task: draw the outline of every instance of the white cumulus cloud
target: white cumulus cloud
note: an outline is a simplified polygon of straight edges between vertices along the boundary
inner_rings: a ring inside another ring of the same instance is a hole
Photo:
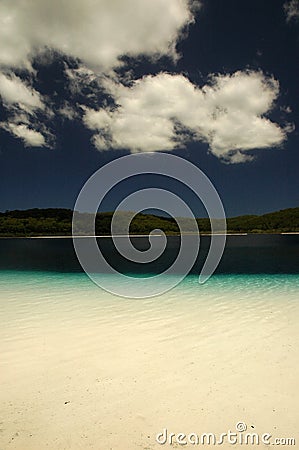
[[[23,81],[18,77],[12,73],[8,75],[0,72],[0,95],[5,105],[9,107],[12,105],[16,105],[20,108],[29,112],[31,112],[37,109],[44,109],[45,107],[40,95],[37,91]]]
[[[57,0],[46,1],[35,0],[0,0],[0,65],[7,67],[26,67],[30,69],[32,58],[45,49],[50,48],[62,53],[79,59],[92,68],[107,71],[119,64],[119,58],[125,55],[135,57],[143,54],[149,57],[158,57],[164,55],[176,57],[176,43],[185,27],[189,25],[194,19],[194,11],[199,3],[186,0]]]
[[[52,113],[46,106],[47,101],[30,85],[14,74],[17,69],[24,69],[34,74],[32,64],[36,57],[45,63],[53,51],[61,55],[77,59],[85,65],[78,69],[66,70],[69,80],[69,86],[72,93],[82,92],[83,88],[103,73],[109,73],[122,64],[122,57],[138,57],[142,55],[153,60],[165,55],[175,60],[178,56],[176,50],[176,45],[194,19],[195,15],[201,4],[198,0],[56,0],[50,2],[37,0],[1,0],[0,7],[0,93],[4,106],[10,115],[6,123],[2,123],[2,128],[25,141],[26,145],[45,144],[48,132],[43,124],[36,123],[36,111],[42,112],[49,117]],[[71,120],[77,116],[75,109],[66,102],[57,112],[62,116]],[[40,129],[46,130],[42,135]]]
[[[162,73],[155,76],[146,76],[136,81],[129,87],[110,80],[106,80],[106,88],[114,98],[117,108],[102,108],[97,110],[85,108],[83,120],[88,128],[95,131],[93,141],[98,150],[107,150],[111,148],[124,148],[134,152],[144,152],[160,150],[171,150],[183,146],[190,140],[208,143],[211,152],[218,157],[234,162],[241,162],[250,158],[245,152],[249,150],[279,146],[286,138],[287,130],[282,129],[279,125],[269,120],[266,116],[271,110],[279,91],[279,83],[272,78],[266,77],[260,72],[239,71],[231,75],[213,75],[208,84],[200,88],[191,83],[185,76]]]
[[[84,124],[93,131],[93,143],[99,150],[108,150],[112,148],[128,149],[132,152],[166,150],[184,147],[190,141],[206,142],[215,156],[231,162],[240,162],[251,158],[246,152],[253,149],[280,146],[292,128],[292,123],[284,128],[271,121],[268,116],[279,93],[279,85],[277,81],[258,72],[239,71],[234,74],[213,75],[205,86],[199,87],[193,84],[184,75],[163,73],[153,76],[147,76],[130,82],[130,74],[123,85],[115,73],[125,57],[137,58],[143,56],[151,61],[167,55],[175,61],[178,57],[177,46],[180,39],[185,36],[189,25],[193,23],[201,2],[197,0],[26,0],[0,0],[0,95],[9,118],[0,126],[23,141],[28,146],[51,146],[52,136],[45,124],[52,113],[50,107],[56,108],[57,114],[69,120],[77,119],[82,112]],[[15,75],[18,69],[27,70],[27,80],[36,75],[32,67],[35,58],[39,57],[41,62],[47,61],[48,55],[58,54],[65,60],[69,98],[64,98],[57,107],[54,100],[41,95],[30,83]],[[85,105],[103,104],[103,89],[114,99],[116,107],[89,108]],[[288,20],[296,15],[297,2],[290,0],[284,5]],[[78,60],[78,68],[72,63],[69,69],[66,62],[70,57]],[[83,104],[80,111],[74,103],[79,101]]]
[[[1,122],[1,128],[18,138],[23,140],[25,146],[50,146],[45,137],[52,137],[46,127],[40,123],[36,116],[37,111],[49,116],[53,114],[50,109],[46,107],[42,97],[29,83],[24,81],[18,77],[11,71],[7,73],[0,72],[0,95],[5,109],[8,115],[7,122]],[[39,130],[43,128],[43,133]]]
[[[46,145],[45,139],[42,133],[31,128],[23,123],[20,124],[12,122],[7,122],[5,123],[0,123],[0,126],[12,134],[17,138],[21,139],[24,143],[25,146],[36,147],[41,147]]]

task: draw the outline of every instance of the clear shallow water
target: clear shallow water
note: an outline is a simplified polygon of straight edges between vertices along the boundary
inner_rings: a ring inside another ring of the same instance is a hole
[[[113,321],[117,326],[126,329],[129,323],[148,323],[152,321],[162,329],[166,322],[183,320],[182,327],[178,326],[176,333],[189,333],[202,322],[203,311],[208,324],[218,323],[217,336],[221,327],[239,330],[241,323],[245,326],[256,321],[260,324],[269,319],[275,310],[278,318],[284,319],[286,313],[299,312],[299,275],[290,274],[266,275],[215,275],[203,285],[198,283],[198,276],[188,276],[176,287],[165,294],[147,299],[127,299],[115,296],[106,292],[93,283],[84,273],[73,273],[65,274],[37,271],[0,271],[0,319],[2,326],[2,336],[6,329],[22,331],[18,338],[22,339],[36,327],[42,331],[43,326],[51,323],[55,326],[60,321],[62,325],[67,324],[97,323]],[[117,283],[118,279],[113,275],[102,274],[103,277],[109,277]],[[233,325],[236,319],[235,314],[239,316],[237,326]],[[19,339],[14,335],[8,339]],[[211,334],[215,331],[211,324]]]
[[[0,447],[20,450],[69,449],[153,449],[162,448],[155,441],[156,434],[166,427],[173,432],[225,432],[241,420],[260,433],[268,432],[277,437],[298,437],[298,365],[299,277],[294,275],[219,275],[199,286],[196,276],[189,276],[177,287],[163,296],[143,300],[124,299],[110,295],[93,284],[84,273],[63,274],[47,272],[1,271],[0,276],[0,354],[1,403],[0,416]]]
[[[0,448],[21,450],[68,449],[112,449],[119,450],[174,448],[166,445],[162,447],[155,442],[155,435],[165,427],[174,432],[225,432],[241,420],[260,433],[270,433],[276,437],[295,437],[298,442],[299,314],[299,276],[296,272],[296,246],[288,244],[277,250],[269,240],[257,246],[259,258],[264,264],[263,273],[251,273],[247,262],[247,273],[218,273],[203,285],[199,285],[197,275],[190,275],[178,286],[164,295],[148,299],[125,299],[111,295],[93,284],[85,274],[77,270],[71,270],[68,260],[57,259],[57,255],[64,255],[64,243],[59,240],[33,240],[20,240],[14,248],[10,241],[5,248],[16,249],[15,253],[8,252],[5,265],[2,250],[0,278],[0,382]],[[270,257],[263,258],[269,248],[275,255],[291,255],[290,273],[280,273],[278,267],[286,271],[287,256],[283,261],[272,257],[276,273],[270,273]],[[18,267],[13,266],[19,254],[24,258]],[[43,254],[50,267],[43,271]],[[71,240],[63,240],[69,249]],[[240,252],[245,251],[244,240]],[[239,248],[235,240],[233,248]]]

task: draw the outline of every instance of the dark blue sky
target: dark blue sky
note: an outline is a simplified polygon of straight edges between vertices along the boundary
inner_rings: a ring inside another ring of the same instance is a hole
[[[211,74],[226,76],[238,71],[262,73],[264,77],[273,77],[279,84],[279,90],[272,107],[263,115],[282,129],[288,125],[289,133],[282,144],[247,149],[245,154],[254,156],[253,160],[238,163],[227,160],[213,144],[205,138],[189,140],[171,152],[189,160],[205,172],[219,192],[228,216],[243,214],[258,214],[299,205],[299,182],[298,171],[299,163],[298,110],[299,88],[299,27],[298,14],[290,9],[293,3],[276,0],[253,0],[249,2],[234,0],[203,0],[201,7],[196,14],[196,20],[176,43],[180,57],[175,64],[167,54],[155,62],[144,56],[126,58],[126,67],[115,71],[118,82],[127,85],[123,74],[130,72],[130,80],[137,80],[150,73],[155,77],[158,73],[181,74],[195,86],[201,87],[209,83]],[[122,149],[113,145],[104,151],[95,147],[92,141],[94,130],[84,122],[82,105],[97,110],[110,104],[117,104],[117,96],[113,99],[92,76],[84,76],[75,80],[79,86],[70,85],[70,80],[65,71],[87,66],[98,76],[107,75],[108,69],[91,68],[90,60],[82,61],[69,51],[67,55],[62,55],[59,48],[53,52],[34,54],[30,58],[34,71],[27,70],[24,64],[2,63],[2,73],[11,80],[17,77],[37,92],[48,110],[32,106],[26,107],[20,102],[13,102],[3,87],[2,92],[0,144],[0,210],[54,207],[73,208],[77,196],[84,183],[93,172],[108,162],[131,152],[126,146]],[[135,180],[114,192],[104,205],[106,210],[114,209],[120,196],[142,186]],[[21,125],[25,127],[45,136],[49,143],[30,145],[23,135],[18,137],[16,129]],[[197,215],[202,215],[202,208],[186,190],[186,195]],[[161,184],[171,189],[176,187],[169,179]],[[60,112],[67,103],[70,117]],[[146,181],[147,185],[157,185],[153,176]],[[15,124],[9,128],[8,123]]]

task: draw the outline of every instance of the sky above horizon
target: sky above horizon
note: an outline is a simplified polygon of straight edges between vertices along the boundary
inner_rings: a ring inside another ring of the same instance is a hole
[[[191,161],[208,176],[218,191],[228,216],[263,213],[286,208],[299,206],[299,139],[298,135],[299,63],[299,0],[256,0],[241,2],[237,0],[62,0],[14,0],[0,0],[0,163],[0,210],[55,207],[73,208],[78,194],[86,180],[99,168],[118,157],[137,152],[169,152]],[[143,186],[143,181],[130,180],[109,197],[102,209],[113,210],[121,197]],[[170,179],[161,182],[149,177],[146,186],[175,189],[176,185]],[[201,206],[186,190],[185,195],[196,215],[203,215]]]

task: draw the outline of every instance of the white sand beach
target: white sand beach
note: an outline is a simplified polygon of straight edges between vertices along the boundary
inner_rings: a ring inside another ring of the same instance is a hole
[[[298,277],[289,277],[286,281],[271,277],[260,280],[254,277],[218,277],[200,287],[192,277],[164,296],[146,300],[121,299],[104,292],[83,276],[25,275],[8,276],[0,282],[1,292],[0,314],[1,324],[1,368],[0,450],[54,450],[71,449],[122,450],[170,448],[197,448],[193,445],[159,445],[155,436],[165,428],[172,433],[224,433],[235,428],[236,423],[241,421],[247,424],[247,431],[270,434],[275,437],[298,437],[298,389],[299,367],[298,351],[299,333]],[[241,448],[227,442],[221,448]],[[248,446],[248,448],[264,448],[262,444]]]

